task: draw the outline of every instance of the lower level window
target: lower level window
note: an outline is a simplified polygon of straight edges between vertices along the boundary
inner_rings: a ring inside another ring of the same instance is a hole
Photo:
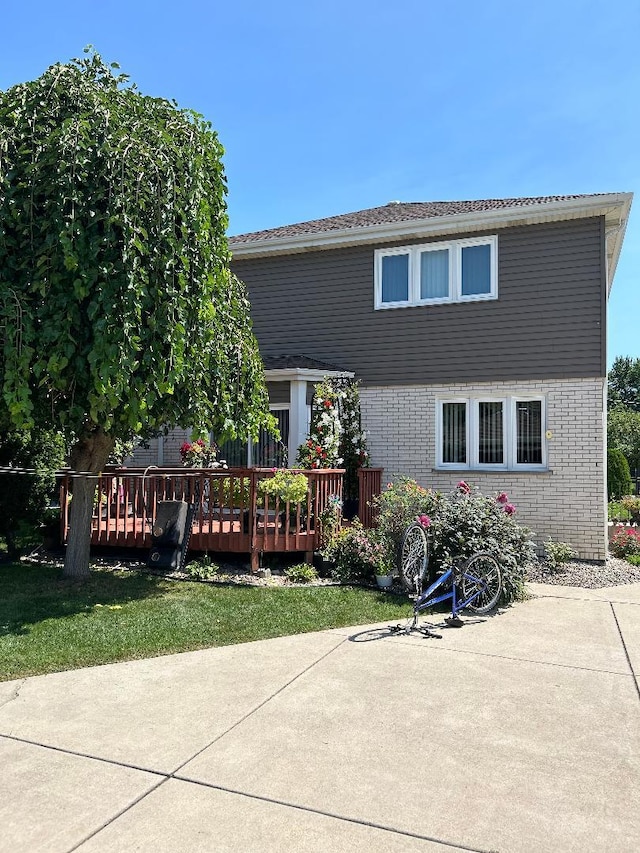
[[[544,398],[530,399],[508,396],[500,399],[471,398],[439,401],[437,415],[438,446],[437,451],[437,467],[447,468],[526,469],[543,468],[546,464],[546,449],[544,443]]]
[[[251,441],[231,440],[221,444],[219,450],[219,458],[225,460],[229,467],[287,467],[289,432],[289,408],[272,408],[271,413],[276,419],[281,438],[277,440],[264,429],[260,430],[257,442]]]

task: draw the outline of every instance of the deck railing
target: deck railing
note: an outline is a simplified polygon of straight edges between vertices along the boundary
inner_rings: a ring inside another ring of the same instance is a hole
[[[273,476],[273,469],[240,468],[218,469],[164,468],[112,468],[105,471],[98,479],[97,497],[92,522],[92,544],[147,548],[151,546],[151,531],[158,501],[184,500],[193,505],[194,511],[190,548],[200,551],[250,553],[252,568],[258,569],[260,552],[304,552],[308,561],[321,544],[321,528],[318,519],[332,495],[342,499],[343,469],[304,470],[308,482],[307,497],[298,503],[290,503],[264,493],[257,487],[261,480]],[[68,506],[71,479],[67,475],[61,484],[62,536],[66,542],[69,527]]]
[[[371,505],[372,499],[381,493],[381,483],[383,468],[359,468],[358,473],[359,495],[359,503],[358,516],[364,527],[369,528],[375,527],[377,522],[375,510]]]

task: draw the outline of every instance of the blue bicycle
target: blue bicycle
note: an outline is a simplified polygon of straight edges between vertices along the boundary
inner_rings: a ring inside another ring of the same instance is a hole
[[[460,611],[467,610],[477,615],[486,615],[496,608],[502,595],[502,581],[499,563],[490,553],[477,552],[463,562],[457,563],[442,573],[423,592],[423,584],[428,572],[429,560],[429,541],[424,526],[417,521],[408,526],[402,539],[398,569],[401,582],[404,588],[415,597],[412,618],[406,626],[393,626],[391,630],[406,633],[418,631],[428,636],[441,637],[429,628],[418,626],[419,613],[446,600],[452,601],[452,614],[445,621],[451,627],[460,627],[464,624],[458,615]]]

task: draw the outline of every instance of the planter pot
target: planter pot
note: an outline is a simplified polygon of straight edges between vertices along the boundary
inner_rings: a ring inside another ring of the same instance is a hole
[[[387,589],[391,587],[393,583],[393,575],[376,575],[376,582],[378,587],[382,589]]]

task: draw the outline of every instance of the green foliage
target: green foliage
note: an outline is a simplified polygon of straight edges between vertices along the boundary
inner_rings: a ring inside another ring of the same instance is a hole
[[[327,377],[316,385],[312,405],[310,430],[308,439],[298,450],[298,463],[304,468],[327,468],[344,467],[343,495],[346,500],[357,500],[359,495],[358,468],[369,466],[369,455],[366,442],[366,432],[362,430],[358,381],[345,377]]]
[[[494,498],[485,496],[461,482],[452,493],[446,494],[425,490],[412,480],[402,479],[394,484],[389,484],[377,502],[380,511],[377,532],[386,544],[388,555],[396,555],[405,527],[419,516],[426,516],[425,522],[429,532],[431,569],[447,569],[454,563],[468,558],[478,551],[490,552],[500,564],[503,577],[503,597],[506,602],[524,597],[524,588],[527,566],[535,560],[535,553],[528,529],[518,524],[514,518],[515,509],[504,492]]]
[[[393,483],[388,483],[386,489],[372,500],[377,517],[377,528],[386,542],[390,554],[395,555],[394,560],[396,564],[404,531],[419,515],[432,513],[441,499],[440,494],[421,487],[415,480],[405,477],[400,477]]]
[[[334,563],[331,573],[333,578],[342,583],[367,583],[372,581],[376,574],[388,573],[392,565],[386,545],[376,532],[366,530],[356,517],[351,525],[338,531],[322,552],[324,557]]]
[[[360,400],[359,395],[359,382],[349,378],[336,378],[333,382],[338,391],[338,415],[341,429],[340,434],[339,455],[342,459],[341,465],[345,470],[343,488],[343,493],[345,500],[357,500],[359,496],[358,470],[362,467],[368,467],[370,462],[366,439],[366,432],[362,429]]]
[[[274,473],[272,477],[266,477],[258,482],[258,489],[262,494],[280,498],[281,501],[295,503],[301,503],[307,498],[308,490],[308,478],[303,474],[286,469],[280,469]]]
[[[640,566],[640,554],[631,554],[626,557],[626,561],[630,564],[634,566]]]
[[[632,491],[632,483],[628,463],[623,452],[617,448],[610,448],[607,452],[607,485],[608,499],[618,499]]]
[[[317,516],[321,526],[322,542],[322,546],[326,547],[329,543],[336,535],[341,528],[342,518],[342,500],[336,495],[329,495],[327,501],[325,508]]]
[[[616,557],[625,559],[631,555],[640,555],[640,531],[634,529],[622,528],[612,537],[609,547],[612,554]]]
[[[609,410],[607,420],[607,440],[609,449],[618,449],[624,454],[631,469],[640,470],[640,412],[618,406]]]
[[[200,558],[189,562],[185,568],[186,573],[189,578],[197,580],[210,580],[218,574],[220,570],[219,565],[212,561],[207,553]]]
[[[640,413],[640,358],[623,357],[619,356],[614,361],[608,376],[608,404],[611,408],[620,406]]]
[[[212,481],[211,493],[210,496],[213,502],[222,506],[232,508],[248,508],[250,496],[250,482],[248,478],[240,477],[226,477],[221,480],[217,478]],[[221,500],[218,498],[221,493]]]
[[[286,568],[284,572],[285,576],[289,582],[300,584],[311,583],[317,580],[318,575],[315,569],[310,564],[302,563]]]
[[[40,78],[0,93],[0,326],[4,327],[0,363],[4,401],[17,428],[50,421],[69,436],[91,436],[100,429],[111,438],[151,437],[168,424],[226,435],[256,433],[261,425],[271,424],[257,343],[251,331],[248,300],[243,284],[229,272],[226,236],[225,180],[221,160],[223,150],[208,121],[163,99],[144,96],[91,52],[86,57],[50,67]]]
[[[62,437],[59,433],[34,429],[30,432],[9,429],[6,416],[0,418],[0,466],[31,470],[36,473],[0,473],[0,536],[6,540],[9,556],[16,556],[19,550],[20,535],[24,535],[25,527],[32,530],[48,521],[47,510],[55,488],[54,472],[63,465],[65,454],[65,445]]]
[[[621,502],[615,501],[610,501],[608,504],[608,521],[619,522],[627,521],[630,519],[630,515]]]
[[[548,562],[552,569],[555,569],[562,564],[576,557],[577,553],[570,544],[562,542],[555,542],[550,539],[544,543],[545,554]]]
[[[640,523],[640,496],[632,495],[624,495],[621,500],[622,505],[627,512],[634,523]]]
[[[330,379],[326,378],[316,385],[312,402],[310,431],[308,440],[298,448],[297,461],[301,467],[313,469],[328,468],[337,468],[342,462],[339,451],[341,429],[338,413],[338,399],[339,393]]]

